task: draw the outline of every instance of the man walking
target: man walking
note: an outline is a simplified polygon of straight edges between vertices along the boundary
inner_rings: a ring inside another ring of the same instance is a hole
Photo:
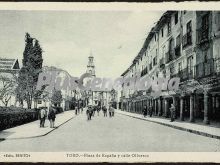
[[[175,119],[175,108],[173,104],[172,103],[170,108],[171,116],[171,121],[172,123]]]
[[[46,112],[45,107],[41,109],[40,112],[40,127],[44,127],[45,122],[46,118]]]
[[[153,113],[153,108],[151,104],[149,107],[149,114],[151,118]]]
[[[50,128],[55,128],[54,124],[56,116],[55,109],[51,106],[50,105],[48,116],[48,118],[50,122]]]
[[[93,112],[91,105],[90,107],[89,105],[86,112],[87,116],[87,120],[91,120],[91,119]]]
[[[103,107],[102,110],[103,108],[104,117],[107,117],[107,109],[104,105]]]
[[[147,115],[147,108],[145,104],[143,111],[143,116],[146,117]]]

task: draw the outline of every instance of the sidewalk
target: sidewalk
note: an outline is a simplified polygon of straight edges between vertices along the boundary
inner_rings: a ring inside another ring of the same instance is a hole
[[[170,120],[164,118],[160,118],[150,117],[148,116],[144,118],[143,115],[139,114],[132,113],[124,111],[118,110],[116,110],[116,113],[139,119],[144,120],[155,123],[170,127],[181,130],[188,131],[188,132],[193,133],[204,136],[213,138],[220,139],[220,128],[211,127],[207,125],[199,125],[191,123],[182,122],[178,121],[170,122]]]
[[[8,129],[1,131],[0,132],[0,140],[13,139],[22,139],[29,138],[38,137],[46,135],[51,132],[63,124],[67,122],[72,119],[75,115],[75,111],[69,110],[71,111],[66,111],[57,115],[56,114],[55,126],[56,128],[50,128],[50,124],[48,119],[46,119],[44,128],[40,128],[39,125],[40,125],[40,121],[39,120],[22,125]]]

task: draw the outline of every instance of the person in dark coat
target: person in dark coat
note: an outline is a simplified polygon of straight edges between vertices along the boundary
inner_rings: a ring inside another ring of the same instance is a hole
[[[151,118],[153,113],[153,108],[151,104],[149,107],[149,114]]]
[[[55,122],[56,115],[55,110],[52,106],[50,106],[48,114],[48,118],[50,122],[50,128],[55,128],[54,124]]]
[[[175,107],[172,103],[170,108],[171,116],[171,121],[172,123],[175,119]]]
[[[102,109],[103,110],[104,116],[105,117],[107,117],[107,109],[104,105]]]
[[[87,119],[90,120],[91,120],[92,114],[93,114],[93,110],[91,106],[88,106],[86,113],[87,115]]]
[[[147,115],[147,107],[145,105],[143,111],[143,116],[146,117]]]

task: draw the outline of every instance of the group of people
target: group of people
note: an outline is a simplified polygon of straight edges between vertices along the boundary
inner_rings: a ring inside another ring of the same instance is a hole
[[[81,114],[83,111],[83,106],[78,107],[77,105],[75,108],[75,115],[79,114],[81,110]]]
[[[109,117],[114,117],[114,108],[111,106],[110,105],[108,110],[107,109],[106,106],[103,106],[101,109],[101,106],[93,106],[89,105],[86,112],[87,115],[87,119],[90,120],[91,120],[92,116],[96,115],[95,114],[96,111],[98,116],[99,116],[99,112],[102,110],[105,118],[106,116],[107,118],[107,111],[110,111],[109,112]]]
[[[150,104],[148,108],[145,104],[143,111],[143,115],[145,118],[148,114],[151,118],[152,117],[153,111],[153,106],[151,105]],[[171,120],[169,121],[173,122],[175,119],[176,113],[176,109],[174,105],[175,104],[171,104],[170,110],[170,114]]]
[[[51,106],[49,106],[49,110],[47,110],[47,107],[45,107],[41,108],[40,112],[39,113],[40,124],[40,128],[44,128],[45,127],[45,123],[47,117],[50,122],[50,128],[55,128],[55,124],[56,112],[55,108],[54,108]]]

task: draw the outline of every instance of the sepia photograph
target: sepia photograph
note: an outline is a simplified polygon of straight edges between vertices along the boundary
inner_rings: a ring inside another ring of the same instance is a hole
[[[42,162],[47,161],[54,161],[59,158],[67,162],[96,160],[102,158],[104,162],[133,160],[145,162],[149,161],[152,156],[154,161],[159,153],[163,153],[172,160],[180,153],[198,153],[197,158],[192,156],[189,160],[201,160],[206,153],[220,154],[220,10],[176,9],[166,7],[160,8],[152,8],[149,3],[146,8],[141,7],[117,9],[93,8],[89,4],[82,6],[60,10],[21,8],[4,8],[1,3],[0,8],[0,127],[0,161],[11,160],[29,161],[33,158]],[[34,154],[40,155],[39,160]],[[185,160],[184,155],[180,160]],[[58,155],[62,152],[62,156]]]

